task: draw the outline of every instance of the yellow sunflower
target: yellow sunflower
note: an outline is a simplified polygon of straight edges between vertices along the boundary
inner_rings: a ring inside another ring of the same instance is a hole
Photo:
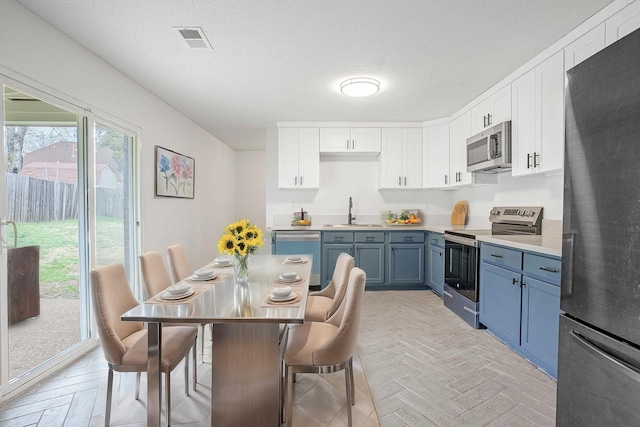
[[[241,256],[243,256],[247,254],[249,249],[249,247],[245,241],[243,240],[239,241],[238,241],[236,245],[236,253]]]
[[[236,241],[235,237],[229,234],[224,234],[221,238],[218,243],[218,248],[221,253],[226,253],[232,256],[237,248]]]

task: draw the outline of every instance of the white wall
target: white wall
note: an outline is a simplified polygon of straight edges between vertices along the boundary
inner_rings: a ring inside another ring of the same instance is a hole
[[[0,5],[0,73],[49,93],[75,99],[76,104],[107,113],[140,129],[142,146],[140,169],[142,251],[154,250],[163,251],[170,244],[182,242],[192,263],[199,266],[217,255],[217,240],[223,227],[235,219],[235,152],[151,93],[143,88],[13,0],[1,0]],[[195,158],[195,199],[154,198],[154,145],[158,145]],[[211,186],[214,182],[225,183],[212,191]]]
[[[266,201],[266,178],[267,174],[266,165],[266,151],[246,151],[236,153],[236,200],[235,211],[239,219],[242,218],[248,218],[254,224],[264,231],[266,227],[266,215],[265,211]]]

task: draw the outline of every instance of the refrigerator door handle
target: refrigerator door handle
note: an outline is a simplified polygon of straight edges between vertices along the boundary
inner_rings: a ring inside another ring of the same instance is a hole
[[[619,372],[631,379],[639,383],[640,383],[640,371],[612,355],[607,353],[589,341],[576,331],[572,330],[570,333],[571,337],[586,350],[593,355],[607,362]]]

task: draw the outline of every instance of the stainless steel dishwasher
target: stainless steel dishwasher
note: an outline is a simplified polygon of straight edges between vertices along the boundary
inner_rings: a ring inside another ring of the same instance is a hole
[[[313,259],[310,281],[310,285],[315,289],[320,289],[321,253],[321,231],[287,231],[274,230],[272,233],[272,242],[273,248],[272,253],[278,255],[312,255]]]

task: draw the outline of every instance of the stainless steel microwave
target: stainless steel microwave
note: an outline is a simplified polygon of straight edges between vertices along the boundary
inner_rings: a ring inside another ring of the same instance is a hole
[[[505,121],[483,131],[482,132],[467,139],[466,143],[467,163],[467,172],[488,172],[493,173],[511,170],[511,121]]]

